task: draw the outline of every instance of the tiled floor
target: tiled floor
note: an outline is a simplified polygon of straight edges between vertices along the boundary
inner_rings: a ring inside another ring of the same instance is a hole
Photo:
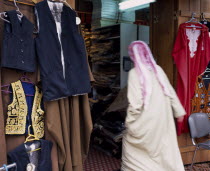
[[[204,163],[200,164],[195,164],[193,168],[193,171],[210,171],[210,163]],[[185,171],[190,171],[190,165],[186,166],[185,167]]]
[[[96,150],[92,148],[91,148],[87,159],[84,165],[84,171],[114,171],[120,169],[120,167],[121,161],[114,158],[108,156],[103,153]]]
[[[91,148],[87,159],[84,165],[84,171],[115,171],[119,169],[120,169],[120,167],[121,161],[111,157],[107,156],[107,155],[92,148]],[[195,164],[193,168],[193,171],[210,171],[210,163],[204,163],[200,164]],[[186,166],[185,167],[185,171],[190,171],[190,165]]]

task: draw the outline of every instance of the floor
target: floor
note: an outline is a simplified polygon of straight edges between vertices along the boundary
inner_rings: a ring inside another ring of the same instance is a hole
[[[115,158],[111,157],[108,156],[101,152],[96,150],[97,149],[91,148],[87,159],[84,165],[84,171],[114,171],[120,169],[120,167],[121,161]]]
[[[84,165],[84,171],[115,171],[119,169],[120,169],[120,167],[121,161],[115,158],[107,156],[107,155],[93,148],[91,148],[87,159]],[[200,164],[195,164],[193,168],[193,171],[210,171],[210,163],[204,163]],[[185,171],[190,171],[190,165],[186,166],[185,167]]]
[[[193,168],[193,171],[210,171],[210,163],[204,163],[200,164],[195,164]],[[190,171],[190,165],[186,166],[185,167],[185,171]]]

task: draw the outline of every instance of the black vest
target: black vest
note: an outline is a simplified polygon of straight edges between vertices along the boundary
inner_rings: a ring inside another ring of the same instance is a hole
[[[59,41],[54,18],[52,14],[46,0],[36,4],[36,8],[39,21],[39,34],[36,40],[36,46],[41,72],[41,76],[43,92],[43,96],[45,101],[49,101],[58,99],[74,95],[79,95],[89,93],[91,89],[87,61],[86,50],[83,37],[79,33],[78,28],[76,24],[76,13],[67,6],[63,5],[63,11],[61,15],[61,25],[62,29],[61,38],[63,53],[64,55],[65,73],[63,73],[63,68],[61,60],[61,45]]]
[[[2,55],[1,66],[9,68],[16,69],[26,72],[34,72],[36,68],[35,48],[34,43],[33,34],[34,26],[24,15],[21,20],[21,22],[18,18],[16,10],[12,10],[14,11],[8,11],[7,14],[8,17],[6,19],[10,21],[10,23],[6,22],[4,24],[4,31],[3,42]]]
[[[17,171],[25,171],[27,167],[28,164],[31,163],[29,158],[29,154],[26,151],[25,144],[22,144],[16,148],[12,151],[8,153],[8,164],[16,163],[17,165]],[[38,157],[38,163],[37,170],[40,171],[52,171],[51,151],[53,146],[52,142],[45,140],[40,140],[41,145],[40,155],[36,156]],[[28,142],[27,145],[29,145],[33,143],[34,142]],[[9,169],[12,171],[16,171],[15,167],[14,169]]]

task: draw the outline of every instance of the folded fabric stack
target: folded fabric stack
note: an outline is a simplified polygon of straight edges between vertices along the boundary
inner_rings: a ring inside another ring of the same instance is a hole
[[[89,27],[85,25],[81,25],[81,27],[84,38],[86,46],[86,49],[87,51],[89,57],[90,55],[91,41],[91,37],[92,35],[90,27]]]
[[[93,9],[92,22],[92,26],[95,28],[111,25],[115,24],[118,22],[126,22],[133,23],[135,20],[135,11],[127,11],[120,12],[119,9],[119,4],[121,0],[92,0],[93,4]]]
[[[122,142],[123,132],[125,129],[124,122],[118,120],[114,121],[104,120],[99,120],[94,126],[94,130],[92,136],[92,142],[93,140],[94,147],[110,156],[120,158],[121,154],[121,148]]]
[[[90,58],[94,79],[95,77],[95,81],[93,84],[95,91],[95,100],[100,100],[95,102],[99,103],[97,102],[101,101],[105,106],[112,103],[116,96],[119,91],[120,85],[120,46],[119,48],[120,35],[119,31],[120,29],[120,25],[114,25],[113,27],[109,27],[101,29],[98,29],[92,30],[91,42],[90,53]],[[99,112],[102,113],[103,111]],[[93,105],[96,106],[98,105]]]
[[[128,106],[127,95],[127,88],[123,88],[119,93],[113,103],[108,107],[104,107],[104,103],[99,103],[102,105],[98,106],[97,104],[99,110],[101,108],[105,109],[106,108],[105,112],[99,117],[97,115],[97,110],[94,110],[93,116],[94,126],[92,137],[93,146],[97,149],[101,151],[110,156],[116,157],[117,158],[121,158],[122,141],[123,133],[125,129],[124,121],[125,121],[127,106]],[[107,97],[106,100],[110,100]]]

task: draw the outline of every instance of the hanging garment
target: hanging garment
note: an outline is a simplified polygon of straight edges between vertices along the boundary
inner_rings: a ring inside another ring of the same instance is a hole
[[[9,68],[16,69],[26,72],[33,72],[36,70],[36,66],[35,49],[33,35],[34,26],[24,15],[20,20],[16,11],[17,10],[12,10],[14,11],[9,11],[7,12],[8,18],[6,19],[10,21],[10,23],[6,22],[4,22],[4,33],[3,42],[2,53],[1,66]]]
[[[88,94],[81,96],[74,96],[56,101],[45,103],[45,139],[49,140],[54,142],[52,153],[52,160],[53,170],[75,171],[79,171],[83,169],[83,163],[88,153],[90,136],[92,128],[90,109],[88,98]],[[0,165],[7,163],[6,158],[6,151],[10,151],[14,149],[25,141],[25,135],[10,136],[6,135],[6,143],[5,140],[5,133],[4,126],[6,119],[7,107],[9,103],[9,96],[4,94],[0,93],[0,112],[5,114],[0,116],[0,143],[2,148],[0,148]],[[8,69],[1,69],[0,73],[1,81],[1,85],[7,84],[14,81],[19,79],[21,75],[14,70]],[[34,21],[32,18],[34,18],[34,14],[31,6],[27,6],[21,5],[19,10],[23,11],[26,16]],[[0,11],[7,11],[12,9],[11,2],[7,1],[0,1]],[[39,73],[34,73],[31,75],[30,73],[30,79],[34,82],[39,81]],[[0,39],[2,39],[3,31],[3,22],[0,22]],[[92,76],[91,71],[90,73],[90,79]],[[0,40],[0,45],[2,43]]]
[[[210,44],[208,32],[208,28],[204,25],[193,23],[193,25],[203,28],[199,29],[192,28],[186,27],[192,25],[192,23],[184,23],[180,25],[178,33],[172,54],[178,71],[177,86],[177,93],[179,98],[187,113],[184,120],[182,124],[178,125],[178,136],[183,132],[188,132],[188,117],[191,111],[190,100],[193,98],[195,87],[196,78],[204,71],[210,59]]]
[[[210,88],[209,84],[210,84],[210,75],[206,75],[202,76],[205,78],[209,78],[209,79],[206,79],[204,81],[201,74],[197,79],[196,83],[195,94],[192,100],[191,105],[191,113],[207,113],[209,116],[210,118]]]
[[[209,33],[210,31],[210,22],[208,21],[201,21],[201,23],[205,25],[209,28]]]
[[[6,129],[5,127],[6,134],[12,135],[16,134],[20,135],[21,134],[27,134],[29,125],[33,126],[31,131],[36,137],[41,138],[44,136],[44,112],[41,108],[42,93],[40,92],[39,88],[33,85],[33,84],[21,82],[22,81],[18,81],[16,82],[11,84],[12,89],[13,93],[13,98],[12,102],[8,107],[8,112],[7,114],[8,116],[6,124]],[[34,98],[33,96],[27,96],[24,94],[34,94]]]
[[[52,144],[50,141],[44,140],[40,140],[40,147],[41,149],[37,151],[33,150],[28,151],[29,147],[35,142],[30,143],[22,144],[12,151],[8,153],[8,163],[16,163],[17,165],[17,171],[50,171],[52,170],[52,166],[51,155]],[[36,148],[36,143],[34,145]],[[15,168],[14,170],[11,171],[15,171]],[[32,152],[29,151],[34,151]]]
[[[43,91],[43,96],[45,101],[50,101],[71,96],[85,94],[89,93],[91,89],[89,76],[88,71],[87,59],[84,40],[82,36],[79,34],[78,27],[76,24],[76,13],[68,7],[60,3],[52,3],[45,0],[35,5],[38,22],[39,30],[38,38],[37,36],[36,41],[36,49],[38,54],[40,67],[41,71],[41,76]]]

